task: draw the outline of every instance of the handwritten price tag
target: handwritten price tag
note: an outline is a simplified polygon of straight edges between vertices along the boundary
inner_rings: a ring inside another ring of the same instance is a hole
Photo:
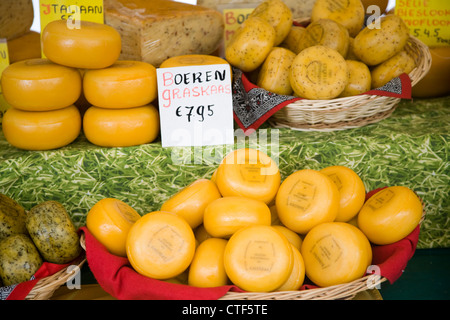
[[[231,82],[231,71],[229,65],[210,65],[188,66],[169,68],[157,68],[158,94],[161,128],[162,147],[176,147],[218,145],[230,144],[234,143],[233,118]]]
[[[401,17],[409,29],[411,34],[429,46],[450,46],[450,8],[448,0],[397,0],[395,8],[395,14]]]
[[[0,39],[0,77],[2,73],[9,65],[9,57],[8,52],[7,43],[6,39]],[[3,113],[11,106],[5,101],[0,85],[0,124],[2,123]]]

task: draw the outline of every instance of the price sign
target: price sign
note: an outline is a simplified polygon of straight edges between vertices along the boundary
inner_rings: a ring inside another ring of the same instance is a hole
[[[158,97],[161,127],[162,147],[177,147],[234,144],[233,117],[231,79],[231,72],[229,64],[222,65],[209,65],[187,66],[157,69]]]
[[[395,14],[401,17],[409,29],[411,34],[429,46],[450,46],[450,7],[448,1],[438,0],[396,0]]]
[[[7,43],[6,39],[0,39],[0,77],[2,73],[9,65],[9,57],[8,52]],[[0,85],[0,123],[2,123],[3,113],[11,106],[5,101]]]

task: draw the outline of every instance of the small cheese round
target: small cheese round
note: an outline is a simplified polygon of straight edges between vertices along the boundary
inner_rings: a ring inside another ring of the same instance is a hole
[[[276,34],[274,45],[275,46],[279,45],[285,39],[289,32],[293,22],[293,18],[291,9],[281,0],[265,0],[256,7],[251,13],[249,17],[259,17],[270,23],[274,29]]]
[[[306,27],[296,25],[292,25],[290,31],[280,46],[284,47],[297,54],[303,49],[301,43],[303,35],[306,31]]]
[[[262,151],[255,149],[243,148],[230,152],[223,160],[217,170],[216,179],[216,183],[222,196],[242,196],[262,201],[268,205],[275,197],[279,187],[281,178],[278,166],[274,160]]]
[[[284,235],[293,246],[299,250],[300,250],[302,242],[302,239],[299,234],[296,233],[290,229],[282,225],[272,225],[273,229],[274,228]]]
[[[49,111],[43,111],[39,112],[19,110],[13,107],[6,111],[3,118],[3,131],[5,138],[12,146],[26,150],[47,150],[60,148],[69,144],[75,140],[79,135],[81,131],[81,117],[78,108],[73,105],[65,108]]]
[[[312,282],[321,287],[324,287],[346,283],[361,278],[365,273],[372,260],[372,251],[369,241],[361,231],[353,225],[342,222],[330,222],[318,225],[312,229],[305,237],[302,245],[301,252],[305,265],[306,275]]]
[[[110,108],[129,108],[142,106],[151,103],[157,96],[157,83],[156,68],[152,65],[148,63],[140,61],[135,61],[121,60],[106,68],[93,70],[86,70],[83,79],[83,93],[88,102],[97,107]]]
[[[338,97],[345,97],[358,95],[366,92],[371,89],[371,83],[372,79],[371,72],[367,66],[363,63],[359,61],[351,60],[346,60],[348,71],[349,76],[347,84],[344,89]]]
[[[202,224],[205,208],[214,200],[221,198],[221,195],[215,183],[208,179],[198,179],[172,196],[163,203],[160,210],[174,213],[184,218],[193,229]]]
[[[105,198],[98,201],[89,211],[86,217],[86,227],[99,242],[104,245],[109,252],[115,255],[125,257],[126,255],[126,238],[131,227],[141,216],[129,205],[119,199],[111,198]]]
[[[274,291],[286,282],[292,270],[294,259],[291,245],[287,239],[281,234],[270,226],[259,226],[250,226],[242,229],[237,232],[229,239],[224,252],[224,263],[226,272],[230,280],[241,289],[248,291],[267,292]]]
[[[168,68],[184,66],[210,65],[221,64],[225,64],[230,65],[227,61],[217,56],[210,55],[196,54],[189,54],[187,55],[183,55],[171,57],[162,62],[159,68]]]
[[[253,71],[256,69],[262,64],[272,48],[274,44],[276,34],[274,28],[266,21],[258,17],[251,17],[244,22],[232,37],[225,50],[225,58],[231,65],[236,67],[245,72]]]
[[[79,71],[76,69],[56,64],[47,59],[36,58],[20,61],[10,65],[2,72],[1,84],[4,96],[6,100],[10,105],[22,110],[29,111],[47,111],[59,109],[72,105],[77,101],[81,94],[81,86],[82,80]]]
[[[357,215],[364,203],[366,192],[364,184],[362,180],[356,172],[348,167],[335,165],[327,167],[319,171],[330,177],[339,190],[340,200],[339,210],[335,221],[346,222],[352,219]]]
[[[392,57],[378,65],[374,67],[371,71],[371,88],[377,88],[381,87],[393,79],[399,76],[404,73],[409,74],[416,66],[414,58],[405,50],[403,50],[398,53]]]
[[[292,64],[290,72],[290,79],[291,85],[294,91],[298,96],[309,99],[331,99],[337,97],[345,88],[348,82],[348,72],[347,65],[343,57],[335,50],[325,46],[317,45],[304,49],[297,55]]]
[[[305,234],[315,226],[322,223],[334,221],[338,213],[340,197],[337,187],[329,177],[318,171],[310,169],[303,169],[293,173],[286,178],[281,185],[276,198],[276,204],[278,215],[282,223],[287,227],[297,233]]]
[[[292,62],[296,56],[296,54],[286,48],[278,47],[274,47],[269,54],[263,64],[258,74],[257,83],[258,86],[271,92],[281,95],[291,95],[293,91],[289,79],[289,73]]]
[[[145,276],[157,279],[170,279],[184,272],[189,266],[194,256],[196,245],[193,230],[183,218],[168,212],[156,211],[144,215],[130,228],[126,242],[127,256],[133,268],[139,273]]]
[[[42,33],[42,46],[44,55],[53,62],[63,65],[77,68],[96,69],[105,68],[113,64],[119,58],[122,44],[120,34],[113,27],[103,24],[86,21],[79,21],[80,25],[76,26],[70,25],[69,21],[61,20],[56,20],[47,24]]]
[[[224,253],[227,242],[227,240],[218,238],[209,238],[200,244],[196,250],[194,257],[189,268],[188,281],[188,285],[199,287],[214,287],[226,285],[228,282],[228,278],[224,266]]]
[[[286,281],[281,286],[276,289],[276,291],[290,291],[299,290],[303,284],[305,279],[305,266],[303,258],[300,252],[300,248],[295,247],[291,242],[291,247],[293,254],[293,267],[290,275]]]
[[[156,108],[151,104],[145,106],[121,109],[109,109],[92,106],[85,113],[83,119],[83,129],[87,139],[93,144],[104,147],[122,147],[139,145],[152,142],[159,135],[159,114]]]
[[[214,200],[205,208],[203,220],[203,224],[208,234],[214,237],[228,238],[242,227],[244,227],[257,224],[269,226],[271,222],[271,213],[269,208],[264,202],[250,198],[235,196],[229,196]]]
[[[398,241],[402,239],[412,232],[417,226],[422,218],[423,208],[421,201],[413,191],[407,187],[401,186],[394,186],[383,189],[372,196],[365,202],[358,215],[358,226],[371,242],[378,245],[387,245]]]

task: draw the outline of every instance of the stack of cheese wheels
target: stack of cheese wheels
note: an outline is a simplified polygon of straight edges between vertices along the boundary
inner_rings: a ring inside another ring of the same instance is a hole
[[[124,147],[138,145],[151,142],[156,138],[159,132],[159,115],[157,109],[150,103],[157,97],[156,69],[153,65],[139,61],[118,61],[121,50],[121,36],[112,26],[91,22],[81,21],[79,27],[70,25],[65,21],[60,20],[49,23],[44,30],[42,35],[43,51],[48,58],[56,63],[76,68],[82,72],[83,124],[83,130],[86,137],[91,143],[103,147]]]
[[[3,93],[6,100],[11,106],[4,115],[3,122],[3,130],[6,140],[12,145],[18,148],[28,150],[46,150],[59,148],[69,144],[77,138],[81,130],[81,118],[79,110],[73,105],[80,95],[82,82],[80,72],[75,68],[56,64],[47,59],[38,58],[25,60],[11,64],[3,72],[1,82]]]

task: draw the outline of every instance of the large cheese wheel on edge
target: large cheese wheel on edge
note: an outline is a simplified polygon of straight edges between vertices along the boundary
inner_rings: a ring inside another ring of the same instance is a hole
[[[194,256],[196,244],[194,234],[188,223],[182,218],[174,214],[161,211],[155,211],[142,216],[129,230],[126,245],[127,256],[134,269],[139,273],[145,276],[157,279],[170,279],[184,272],[189,266]]]
[[[263,152],[255,149],[243,148],[230,152],[223,160],[217,170],[216,183],[222,196],[243,196],[262,201],[268,204],[274,199],[280,184],[280,173],[276,162]]]
[[[356,227],[350,224],[343,222],[330,222],[318,225],[312,229],[305,237],[301,249],[301,254],[304,260],[307,277],[317,285],[323,287],[345,283],[361,278],[366,272],[367,267],[371,264],[372,258],[372,251],[370,243],[363,233]]]
[[[92,106],[85,113],[83,119],[83,129],[87,139],[93,144],[104,147],[122,147],[139,145],[152,142],[159,135],[159,114],[157,110],[153,105],[150,104],[145,106],[132,108],[120,109],[109,109]]]
[[[121,50],[121,39],[120,35],[113,27],[98,23],[86,21],[80,21],[80,26],[68,26],[68,22],[64,20],[55,20],[46,25],[42,33],[42,42],[43,52],[46,57],[56,63],[77,68],[97,69],[107,67],[113,64],[119,57]]]
[[[153,65],[139,61],[116,61],[114,64],[107,68],[92,70],[86,70],[83,79],[83,92],[86,99],[94,106],[108,108],[126,108],[137,107],[149,104],[157,97],[157,88],[156,69]]]
[[[3,71],[1,81],[4,96],[9,104],[19,109],[29,111],[48,111],[63,108],[72,105],[77,101],[81,94],[81,87],[82,79],[78,70],[76,69],[56,64],[47,59],[38,58],[25,60],[11,64]]]
[[[67,145],[74,141],[79,136],[81,129],[81,117],[78,108],[73,105],[65,108],[56,110],[36,112],[32,111],[23,111],[13,107],[7,110],[3,118],[3,131],[6,139],[11,145],[21,149],[30,150],[47,150],[59,148]]]
[[[276,207],[278,215],[283,225],[296,232],[301,234],[305,234],[315,226],[322,223],[334,221],[338,213],[340,197],[337,187],[329,177],[318,171],[310,169],[302,169],[288,176],[281,185],[277,194],[276,201]]]
[[[104,198],[97,202],[89,211],[86,217],[86,226],[96,239],[106,247],[108,251],[115,255],[126,257],[126,239],[130,228],[141,216],[130,206],[121,200],[113,198]]]

